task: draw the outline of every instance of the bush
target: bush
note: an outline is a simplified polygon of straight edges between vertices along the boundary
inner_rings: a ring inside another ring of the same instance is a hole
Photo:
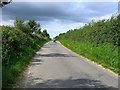
[[[30,28],[29,24],[23,22],[25,21],[21,19],[17,19],[15,23],[15,27],[5,26],[0,26],[1,29],[2,27],[2,64],[3,68],[2,69],[3,79],[2,83],[3,87],[11,87],[13,83],[17,80],[17,78],[25,69],[28,65],[33,56],[37,50],[39,50],[42,45],[49,40],[50,37],[43,36],[41,31],[39,30],[41,29],[39,24],[38,24],[34,21],[36,23],[32,24],[35,28],[34,29],[32,28]],[[31,29],[32,29],[32,33],[31,30]]]

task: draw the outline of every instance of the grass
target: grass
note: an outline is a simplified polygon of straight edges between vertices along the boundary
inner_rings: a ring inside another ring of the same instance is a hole
[[[21,56],[17,58],[13,57],[15,58],[11,58],[12,60],[12,64],[11,62],[10,66],[3,66],[2,69],[2,80],[3,78],[2,83],[2,87],[5,88],[7,87],[12,88],[12,85],[17,81],[18,77],[22,74],[29,64],[35,53],[37,51],[41,48],[46,41],[41,41],[43,42],[40,42],[34,46],[34,50],[33,48],[25,47],[24,46],[24,50]],[[16,61],[18,62],[13,62]]]
[[[98,46],[97,47],[91,44],[92,43],[87,43],[75,42],[67,40],[60,40],[60,41],[63,45],[67,47],[78,54],[82,55],[82,56],[86,57],[91,60],[99,64],[100,64],[105,67],[120,75],[119,71],[118,62],[118,47],[115,46],[110,44],[102,44]]]

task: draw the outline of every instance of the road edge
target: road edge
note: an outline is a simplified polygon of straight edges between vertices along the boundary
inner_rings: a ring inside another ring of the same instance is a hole
[[[75,52],[64,46],[61,42],[57,41],[57,42],[63,46],[63,47],[77,55],[77,56],[86,60],[91,63],[92,63],[105,70],[113,74],[117,77],[118,77],[118,80],[120,76],[116,73],[107,68],[106,68],[100,64],[98,64],[98,63],[91,60]]]

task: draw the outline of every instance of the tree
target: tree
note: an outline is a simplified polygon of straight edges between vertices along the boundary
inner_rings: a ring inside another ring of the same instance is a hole
[[[33,31],[34,31],[36,24],[35,20],[31,19],[32,20],[29,20],[28,24]]]
[[[24,32],[29,35],[31,34],[30,31],[30,26],[28,24],[24,24],[23,31]]]
[[[34,28],[34,27],[36,24],[35,20],[31,19],[30,21],[29,19],[28,25],[30,25],[30,28]]]
[[[41,34],[41,28],[40,24],[36,24],[36,28],[35,31],[37,34]]]
[[[48,34],[46,29],[44,29],[42,33],[43,36],[46,37],[50,38],[49,34]]]
[[[22,30],[23,29],[24,21],[22,18],[16,18],[15,23],[14,21],[14,26],[19,29]]]

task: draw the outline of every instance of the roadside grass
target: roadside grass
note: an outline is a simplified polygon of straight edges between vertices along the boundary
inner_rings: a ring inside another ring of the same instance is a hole
[[[63,45],[70,49],[78,54],[83,56],[99,64],[100,64],[105,67],[120,75],[118,63],[118,47],[110,44],[105,43],[107,44],[103,44],[96,46],[95,46],[90,43],[86,43],[76,42],[68,40],[59,40]]]
[[[18,78],[25,70],[29,64],[34,55],[35,55],[36,51],[37,51],[48,41],[41,41],[43,42],[39,42],[33,46],[34,48],[35,49],[28,47],[26,47],[25,45],[24,50],[22,54],[22,55],[17,58],[16,57],[12,58],[11,57],[12,63],[8,66],[3,66],[2,69],[2,87],[4,88],[9,87],[7,88],[12,88],[12,85],[16,82]]]

